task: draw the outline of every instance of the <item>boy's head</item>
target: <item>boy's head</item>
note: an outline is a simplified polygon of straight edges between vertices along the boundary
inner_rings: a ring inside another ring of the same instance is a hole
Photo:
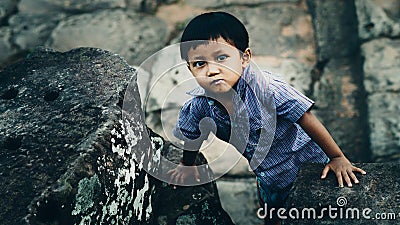
[[[181,54],[181,58],[188,61],[188,56],[187,54],[189,50],[195,48],[202,43],[201,40],[205,41],[210,40],[214,41],[220,38],[224,39],[226,42],[235,47],[241,52],[245,52],[245,51],[249,46],[249,38],[248,33],[245,27],[237,18],[230,14],[225,12],[208,12],[200,15],[191,20],[185,29],[182,35],[181,39],[181,43],[186,42],[190,44],[181,44],[180,49]]]
[[[224,12],[210,12],[195,17],[187,26],[182,36],[180,45],[181,57],[187,62],[188,68],[192,74],[196,79],[197,83],[205,89],[213,93],[229,93],[231,88],[235,86],[245,68],[249,65],[251,57],[251,53],[248,47],[248,34],[244,26],[236,17]]]

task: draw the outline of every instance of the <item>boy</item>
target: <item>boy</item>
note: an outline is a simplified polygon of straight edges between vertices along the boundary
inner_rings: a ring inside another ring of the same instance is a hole
[[[349,187],[359,182],[353,172],[366,173],[362,169],[354,167],[345,156],[324,127],[310,111],[314,102],[306,97],[284,82],[272,77],[269,73],[257,74],[250,64],[252,53],[248,46],[249,39],[248,34],[243,24],[236,17],[224,12],[210,12],[198,16],[189,22],[182,35],[181,42],[181,57],[185,60],[190,71],[201,87],[191,93],[194,97],[185,103],[181,112],[174,132],[177,137],[183,140],[185,149],[181,163],[174,169],[167,172],[173,182],[183,184],[186,179],[193,176],[196,180],[200,179],[197,169],[194,164],[197,153],[203,141],[207,138],[212,126],[204,123],[204,118],[209,118],[215,123],[214,130],[217,137],[234,145],[248,160],[256,176],[259,190],[259,197],[262,204],[266,203],[270,207],[282,207],[297,174],[300,164],[306,162],[327,163],[320,178],[325,178],[330,169],[335,173],[340,187],[346,183]],[[278,222],[275,217],[274,221],[265,221],[273,223]],[[191,41],[203,40],[199,42]]]

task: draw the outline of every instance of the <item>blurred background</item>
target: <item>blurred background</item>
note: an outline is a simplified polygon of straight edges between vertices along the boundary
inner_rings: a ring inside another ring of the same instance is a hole
[[[23,58],[39,45],[65,52],[78,47],[93,47],[105,49],[122,56],[132,66],[138,68],[148,57],[167,46],[177,43],[187,22],[200,13],[219,10],[230,12],[241,20],[248,30],[255,63],[261,68],[275,73],[315,101],[314,113],[321,119],[348,157],[355,162],[400,162],[400,0],[356,0],[352,1],[292,0],[79,0],[0,0],[0,70]],[[223,206],[238,224],[256,224],[255,212],[257,208],[255,182],[245,160],[239,160],[237,166],[217,182]],[[169,103],[168,111],[163,110],[162,92],[150,96],[146,101],[146,121],[149,127],[160,134],[165,135],[165,124],[161,124],[162,113],[176,116],[182,103],[180,98]],[[148,80],[140,81],[141,90],[149,89],[149,82],[159,74],[151,68],[158,68],[171,57],[167,54],[160,54],[147,68]],[[183,76],[182,70],[173,70],[161,85],[167,90],[174,88]],[[205,153],[209,160],[219,156],[222,143],[211,136]],[[232,151],[232,158],[240,157]],[[172,118],[169,127],[175,123]]]

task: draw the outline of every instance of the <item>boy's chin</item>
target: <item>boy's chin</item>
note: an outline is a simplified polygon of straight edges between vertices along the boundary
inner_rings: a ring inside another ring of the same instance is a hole
[[[231,88],[226,87],[226,88],[215,89],[211,89],[211,91],[209,88],[209,92],[216,95],[231,95],[235,93],[235,91]]]

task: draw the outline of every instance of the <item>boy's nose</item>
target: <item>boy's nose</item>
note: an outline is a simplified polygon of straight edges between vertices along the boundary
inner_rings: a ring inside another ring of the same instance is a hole
[[[219,67],[217,63],[209,62],[208,65],[208,69],[207,74],[208,76],[212,76],[218,74],[219,72]]]

